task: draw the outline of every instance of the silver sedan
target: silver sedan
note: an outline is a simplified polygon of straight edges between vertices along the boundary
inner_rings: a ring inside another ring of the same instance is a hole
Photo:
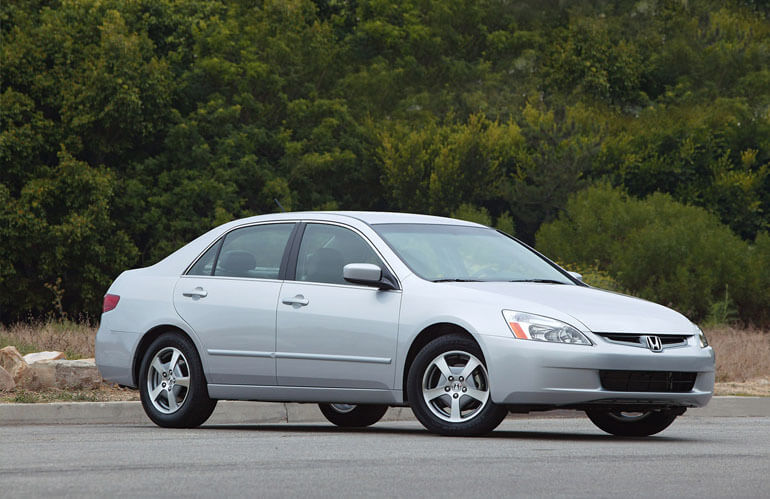
[[[420,215],[367,212],[300,212],[266,215],[233,221],[211,230],[154,265],[122,273],[108,289],[96,342],[96,360],[104,379],[139,389],[143,406],[150,420],[163,427],[195,427],[207,421],[219,399],[306,402],[319,403],[324,416],[341,427],[361,427],[376,423],[390,406],[410,406],[421,423],[432,432],[451,435],[478,435],[492,431],[508,413],[568,408],[583,411],[600,429],[616,435],[647,436],[666,429],[686,408],[704,406],[714,393],[714,354],[701,330],[681,314],[652,302],[592,288],[525,244],[489,227],[453,219]]]

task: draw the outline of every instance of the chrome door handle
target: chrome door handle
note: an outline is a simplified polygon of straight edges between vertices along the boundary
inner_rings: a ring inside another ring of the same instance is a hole
[[[281,303],[288,305],[292,305],[305,306],[309,304],[309,300],[305,298],[301,294],[291,298],[283,298]]]
[[[206,297],[208,293],[201,287],[196,287],[193,291],[183,292],[182,295],[186,297],[196,297],[201,298]]]

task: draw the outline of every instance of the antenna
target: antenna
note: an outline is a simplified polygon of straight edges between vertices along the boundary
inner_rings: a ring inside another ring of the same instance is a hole
[[[286,212],[286,211],[277,198],[274,198],[275,203],[276,203],[281,210],[282,212]]]

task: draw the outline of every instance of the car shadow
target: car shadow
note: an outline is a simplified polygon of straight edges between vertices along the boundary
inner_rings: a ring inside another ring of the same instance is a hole
[[[376,426],[364,428],[342,428],[328,424],[295,424],[280,423],[276,424],[238,424],[234,425],[226,424],[210,424],[199,427],[205,430],[226,430],[245,431],[297,433],[336,433],[341,434],[358,433],[381,434],[426,434],[431,435],[426,430],[419,428],[406,428],[382,427]]]
[[[595,434],[579,433],[572,433],[533,431],[520,431],[500,430],[481,438],[507,438],[525,440],[577,441],[616,442],[637,442],[660,443],[683,442],[693,442],[698,440],[678,437],[670,437],[663,435],[656,435],[645,437],[622,437],[606,434],[600,432]]]
[[[364,428],[343,428],[318,424],[288,424],[284,423],[274,424],[214,424],[201,426],[200,430],[221,431],[242,431],[296,433],[350,434],[407,435],[423,438],[466,438],[476,440],[498,440],[502,439],[525,440],[558,441],[576,441],[615,442],[619,443],[628,442],[663,443],[686,442],[695,442],[699,440],[695,439],[657,435],[646,437],[620,437],[602,433],[591,434],[587,433],[532,431],[498,430],[486,435],[475,437],[447,437],[431,433],[420,427],[410,428],[387,427],[387,422],[380,425]]]

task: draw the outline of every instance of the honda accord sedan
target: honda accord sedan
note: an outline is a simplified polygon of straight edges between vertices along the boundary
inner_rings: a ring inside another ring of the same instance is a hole
[[[426,215],[368,212],[299,212],[258,216],[229,222],[204,234],[156,264],[122,273],[108,289],[96,341],[96,362],[105,380],[139,389],[143,406],[150,420],[163,427],[195,427],[207,421],[219,399],[318,403],[327,420],[341,427],[364,427],[378,422],[390,406],[409,406],[428,431],[448,435],[480,435],[494,430],[507,414],[556,409],[583,410],[596,426],[613,435],[646,436],[662,431],[688,408],[704,406],[713,395],[714,353],[700,329],[677,311],[643,300],[594,288],[533,249],[500,231],[475,223]]]

